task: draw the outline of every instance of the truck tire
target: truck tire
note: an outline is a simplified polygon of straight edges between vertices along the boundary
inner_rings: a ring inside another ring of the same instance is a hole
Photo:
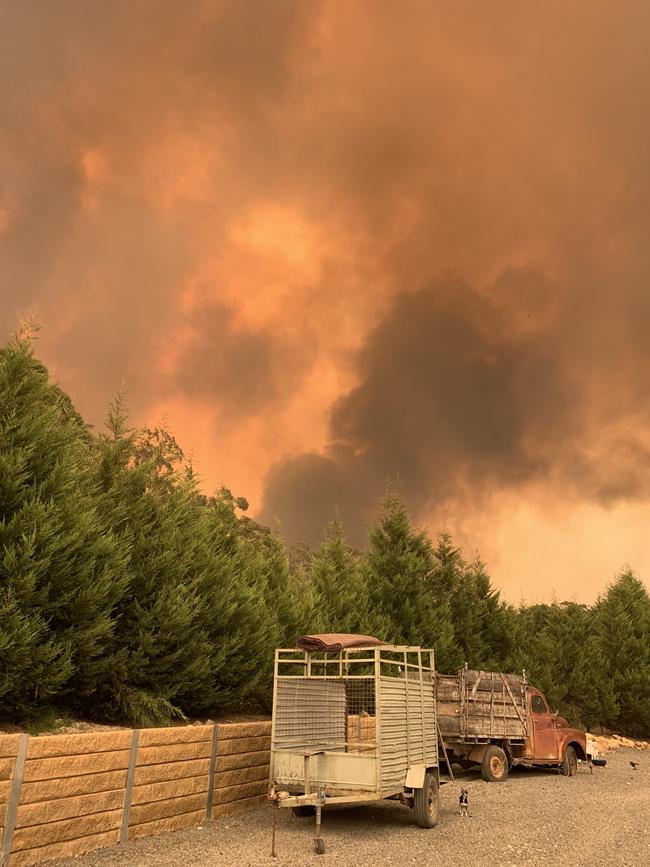
[[[575,776],[577,773],[577,758],[575,750],[573,746],[568,746],[565,748],[561,770],[562,774],[566,776]]]
[[[414,790],[414,813],[417,824],[423,828],[433,828],[438,823],[439,813],[439,794],[437,777],[431,773],[426,773],[423,788]]]
[[[303,818],[306,817],[310,817],[315,815],[315,807],[312,805],[303,805],[292,807],[292,811],[295,816]]]
[[[495,745],[489,745],[486,749],[481,766],[481,774],[483,779],[487,782],[505,782],[507,778],[509,762],[503,749]]]

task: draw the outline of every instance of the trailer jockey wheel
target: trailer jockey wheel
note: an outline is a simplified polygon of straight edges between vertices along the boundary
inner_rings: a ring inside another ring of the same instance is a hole
[[[508,760],[503,749],[494,745],[489,745],[486,749],[481,766],[481,774],[483,779],[487,782],[503,782],[507,779],[508,773]]]

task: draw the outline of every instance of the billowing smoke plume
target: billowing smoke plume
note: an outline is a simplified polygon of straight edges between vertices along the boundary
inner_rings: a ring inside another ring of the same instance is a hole
[[[650,386],[650,364],[644,363],[645,347],[639,342],[633,379],[629,364],[636,347],[603,339],[602,357],[594,356],[593,331],[584,328],[584,317],[601,319],[603,331],[625,328],[614,310],[600,311],[597,298],[586,312],[569,286],[551,286],[537,269],[506,269],[493,284],[480,292],[452,277],[440,279],[415,292],[398,295],[383,320],[371,331],[357,357],[359,385],[337,401],[331,413],[329,446],[321,453],[292,456],[274,466],[268,474],[264,517],[268,520],[279,514],[291,539],[314,542],[320,535],[324,520],[340,511],[354,541],[361,545],[365,534],[365,518],[371,515],[386,483],[399,478],[415,513],[428,516],[461,504],[469,512],[485,507],[486,498],[495,490],[523,488],[534,481],[548,483],[566,499],[590,499],[607,506],[619,500],[650,499],[649,411],[644,405],[644,393]],[[317,512],[304,507],[313,501],[320,503]]]
[[[417,516],[432,521],[487,511],[498,499],[536,496],[543,515],[565,503],[613,506],[648,502],[648,372],[650,182],[649,153],[650,5],[644,0],[549,0],[545,2],[302,0],[94,3],[71,0],[49,3],[4,3],[0,39],[0,325],[6,334],[32,309],[45,325],[40,352],[87,418],[98,424],[114,392],[125,384],[136,422],[166,417],[211,488],[222,482],[250,499],[257,514],[280,523],[288,540],[313,540],[338,506],[356,542],[386,482],[398,476]]]

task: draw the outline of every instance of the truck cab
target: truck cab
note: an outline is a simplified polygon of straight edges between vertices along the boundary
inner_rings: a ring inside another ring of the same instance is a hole
[[[572,777],[577,771],[577,759],[587,759],[586,735],[583,731],[570,727],[568,721],[556,713],[552,712],[542,692],[528,685],[527,696],[528,731],[523,745],[511,747],[513,764],[533,766],[560,766],[565,774]]]

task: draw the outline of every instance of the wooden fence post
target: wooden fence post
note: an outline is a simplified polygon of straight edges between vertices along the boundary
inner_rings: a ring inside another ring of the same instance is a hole
[[[212,819],[212,809],[214,789],[214,782],[216,767],[217,750],[219,731],[219,724],[215,724],[213,729],[212,740],[211,759],[210,764],[208,786],[206,812],[206,819]]]
[[[15,826],[25,763],[28,749],[29,735],[21,733],[20,737],[7,808],[0,852],[0,863],[1,867],[7,864],[11,851],[13,834]]]
[[[140,730],[133,730],[126,785],[123,808],[123,813],[121,830],[120,835],[120,844],[124,844],[127,842],[129,821],[136,764]]]

